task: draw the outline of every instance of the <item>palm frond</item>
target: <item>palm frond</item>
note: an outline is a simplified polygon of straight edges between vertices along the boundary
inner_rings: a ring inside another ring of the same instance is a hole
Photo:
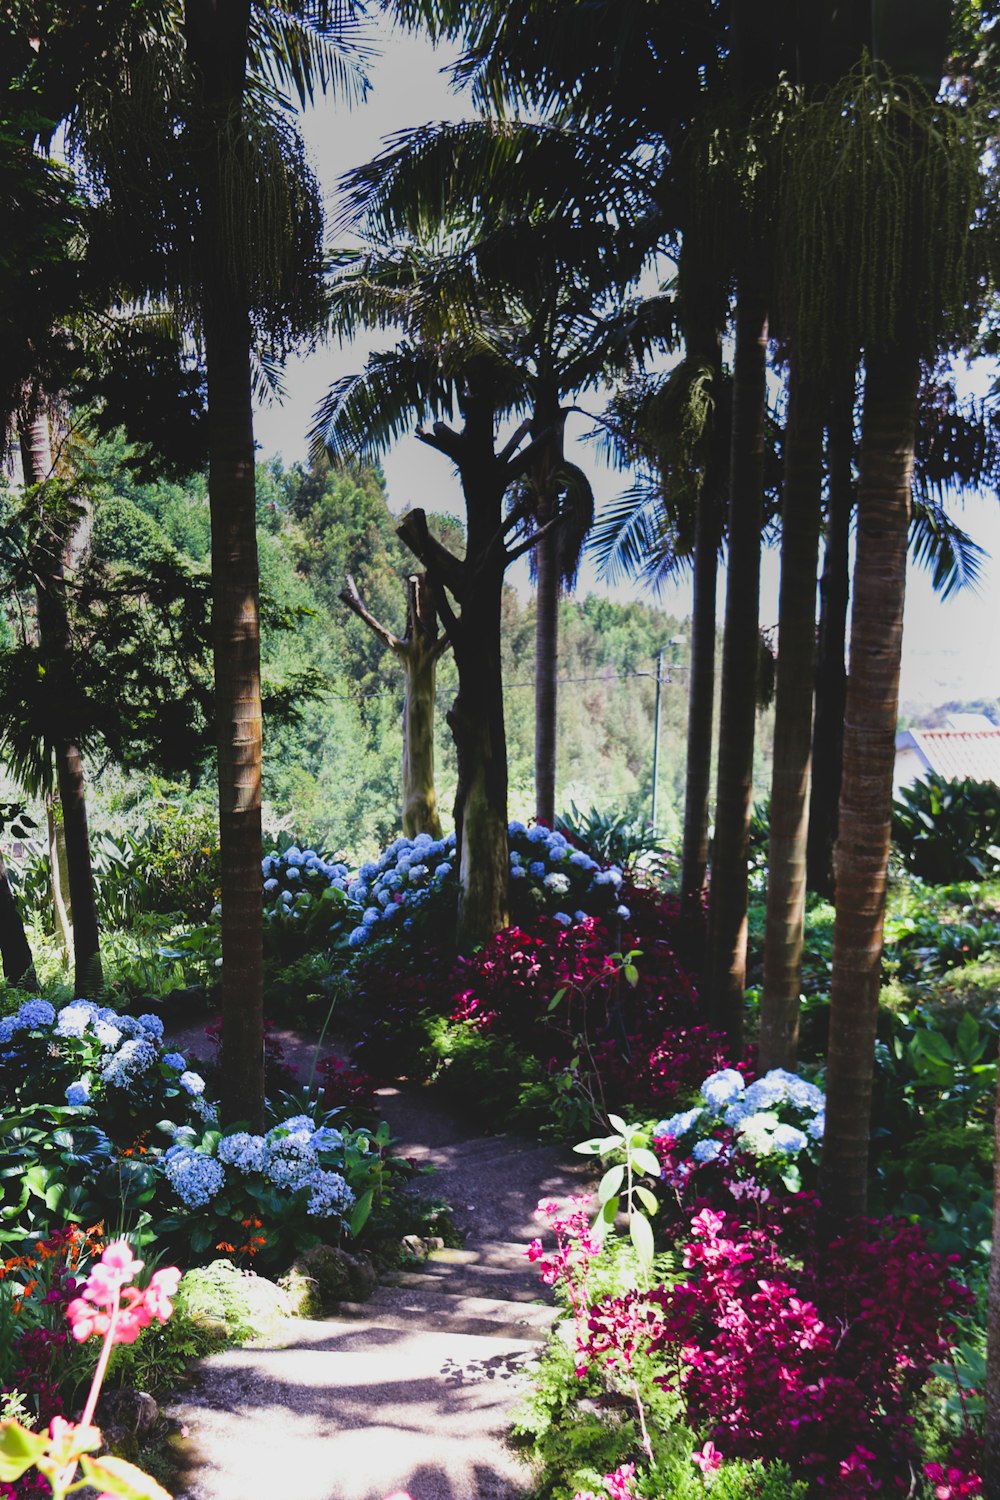
[[[654,478],[646,476],[605,507],[593,525],[586,550],[596,561],[600,575],[612,584],[635,577],[658,591],[688,565],[688,553],[663,502],[662,490]]]
[[[411,431],[415,423],[427,415],[450,416],[457,394],[457,377],[444,371],[433,352],[403,341],[394,350],[371,355],[362,372],[339,379],[318,406],[310,433],[311,449],[314,459],[325,451],[336,461],[377,458],[393,442]]]
[[[944,600],[966,587],[977,591],[981,581],[983,565],[989,554],[962,529],[939,503],[925,499],[915,500],[911,517],[910,545],[914,561],[929,571],[933,588]]]
[[[281,102],[288,104],[292,94],[303,108],[319,93],[333,92],[350,104],[364,100],[370,87],[366,69],[375,54],[366,28],[364,7],[355,0],[337,0],[333,3],[295,3],[291,0],[255,4],[251,11],[249,35],[250,68],[257,78],[274,89]]]

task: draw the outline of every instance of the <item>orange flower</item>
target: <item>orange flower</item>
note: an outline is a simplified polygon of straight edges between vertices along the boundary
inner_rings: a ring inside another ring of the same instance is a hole
[[[236,1247],[231,1243],[223,1241],[218,1243],[215,1248],[220,1251],[224,1251],[228,1253],[236,1253]]]

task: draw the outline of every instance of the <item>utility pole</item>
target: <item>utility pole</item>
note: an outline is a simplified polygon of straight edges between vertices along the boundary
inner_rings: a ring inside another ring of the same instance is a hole
[[[657,656],[655,709],[654,722],[654,741],[652,785],[651,824],[656,828],[659,770],[661,718],[662,671],[664,654],[662,648]]]

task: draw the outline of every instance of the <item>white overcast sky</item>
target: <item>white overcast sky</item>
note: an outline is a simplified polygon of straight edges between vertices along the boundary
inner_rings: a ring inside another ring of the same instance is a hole
[[[973,497],[966,500],[963,523],[991,554],[979,593],[966,592],[942,604],[933,594],[926,573],[910,568],[905,624],[902,698],[932,705],[953,698],[1000,697],[1000,593],[996,558],[1000,558],[1000,501]],[[379,26],[380,55],[371,69],[372,89],[367,102],[350,110],[325,100],[304,116],[305,135],[324,191],[333,202],[339,175],[375,155],[385,135],[429,120],[462,119],[472,113],[464,99],[453,92],[443,71],[453,52],[435,52],[424,40],[386,29]],[[357,341],[347,349],[327,348],[291,362],[286,373],[287,399],[281,407],[258,412],[255,430],[263,458],[278,453],[288,462],[306,458],[307,433],[315,406],[333,378],[362,368],[367,351],[382,341]],[[396,513],[418,504],[429,511],[462,515],[461,493],[445,459],[410,437],[397,445],[384,461],[390,504]],[[628,477],[603,468],[589,443],[576,458],[589,471],[599,505],[624,488]],[[777,620],[778,557],[764,554],[761,624]],[[690,586],[683,584],[666,592],[659,602],[672,613],[686,615],[690,610]],[[608,592],[591,567],[584,565],[578,590]],[[522,590],[528,587],[526,566],[518,564],[512,581]],[[639,596],[632,585],[611,591],[620,599]],[[982,391],[984,377],[971,373],[968,387]],[[599,410],[599,397],[590,397],[591,409]]]

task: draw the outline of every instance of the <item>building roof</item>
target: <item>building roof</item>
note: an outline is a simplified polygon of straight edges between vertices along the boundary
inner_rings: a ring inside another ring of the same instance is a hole
[[[911,747],[918,751],[930,769],[946,779],[969,779],[1000,784],[1000,728],[975,730],[909,730],[896,736],[897,751]]]

